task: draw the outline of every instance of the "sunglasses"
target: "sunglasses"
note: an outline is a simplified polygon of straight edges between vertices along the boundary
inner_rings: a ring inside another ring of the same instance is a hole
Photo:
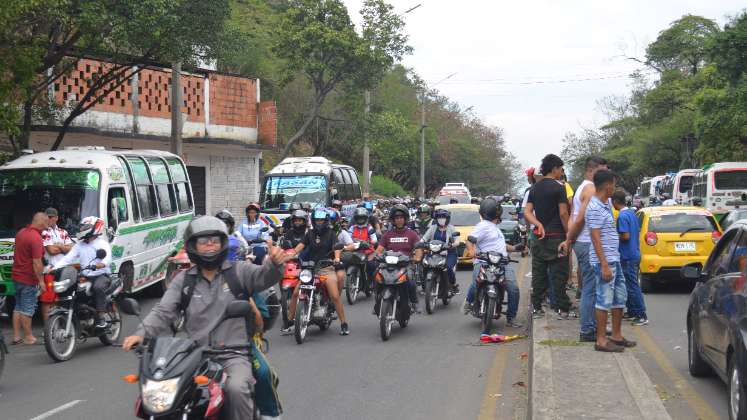
[[[205,245],[209,242],[210,242],[214,244],[220,244],[221,242],[221,237],[219,236],[204,236],[202,237],[198,237],[196,240],[197,244],[201,245]]]

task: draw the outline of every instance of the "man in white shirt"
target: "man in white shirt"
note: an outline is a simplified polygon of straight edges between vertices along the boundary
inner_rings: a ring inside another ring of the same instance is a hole
[[[45,259],[47,263],[47,269],[64,258],[65,254],[69,253],[73,244],[67,232],[56,225],[59,218],[57,210],[53,208],[47,208],[44,213],[48,216],[48,227],[42,233],[43,244],[45,248]],[[42,313],[44,322],[46,323],[49,311],[56,306],[57,297],[52,288],[53,276],[49,275],[45,275],[46,289],[39,298],[42,303]]]
[[[661,204],[661,206],[679,205],[679,203],[675,200],[671,198],[671,194],[667,193],[662,194],[662,196],[664,200]]]

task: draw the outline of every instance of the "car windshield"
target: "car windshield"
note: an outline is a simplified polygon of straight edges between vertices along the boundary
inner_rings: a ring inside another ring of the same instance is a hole
[[[267,178],[261,199],[261,208],[264,210],[287,210],[289,206],[292,202],[310,202],[314,204],[321,201],[321,204],[326,206],[326,177],[322,175],[309,175],[305,176],[271,176]]]
[[[661,233],[680,233],[689,230],[695,232],[710,232],[717,231],[718,227],[714,218],[709,211],[702,210],[668,210],[664,211],[655,211],[650,214],[648,230],[652,232]]]
[[[513,220],[514,216],[510,213],[516,211],[516,208],[512,206],[502,206],[503,211],[501,217],[502,221],[509,221]]]
[[[747,170],[731,170],[727,171],[715,171],[714,174],[715,189],[720,190],[743,189],[747,189]]]
[[[451,199],[455,197],[458,201],[458,204],[470,204],[470,200],[468,196],[466,194],[464,195],[443,195],[438,198],[439,201],[443,204],[449,204]]]
[[[478,210],[476,209],[450,209],[452,214],[450,223],[455,226],[474,226],[481,221]]]
[[[33,169],[35,170],[10,170],[0,172],[0,238],[12,238],[21,229],[31,222],[33,215],[50,207],[55,208],[59,213],[58,227],[66,230],[71,236],[77,233],[77,226],[80,220],[88,216],[98,216],[98,208],[99,172],[90,170]]]

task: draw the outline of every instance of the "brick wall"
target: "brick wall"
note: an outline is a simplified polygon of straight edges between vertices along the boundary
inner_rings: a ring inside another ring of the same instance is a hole
[[[228,209],[234,216],[238,223],[244,219],[246,205],[251,201],[256,201],[256,183],[255,176],[258,162],[255,158],[210,156],[210,172],[211,208],[207,209],[207,213],[212,215],[223,209]]]
[[[259,102],[259,113],[258,140],[261,145],[270,145],[275,146],[277,142],[277,114],[275,101]]]

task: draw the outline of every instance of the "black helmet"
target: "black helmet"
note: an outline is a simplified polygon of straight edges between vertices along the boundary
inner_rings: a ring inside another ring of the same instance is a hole
[[[233,233],[235,226],[235,220],[233,216],[228,210],[224,209],[219,212],[214,216],[222,221],[226,224],[231,226],[228,230],[229,234]]]
[[[408,221],[409,223],[410,214],[408,209],[404,205],[400,204],[396,204],[391,209],[389,217],[396,230],[396,224],[394,224],[395,218],[398,216],[403,216],[405,219],[404,224],[404,228],[406,228]]]
[[[472,197],[470,201],[472,205],[473,204],[477,204],[478,202],[478,198],[476,197]]]
[[[304,211],[299,209],[294,212],[293,213],[290,218],[291,226],[293,230],[299,233],[305,232],[308,227],[308,214]],[[302,219],[302,224],[297,226],[295,224],[296,219]]]
[[[413,205],[416,207],[420,206],[420,205],[422,202],[421,198],[419,197],[417,197],[413,199]]]
[[[483,219],[488,220],[494,220],[501,217],[503,210],[502,205],[493,197],[486,197],[480,206],[479,212]]]
[[[339,200],[333,200],[331,206],[332,207],[336,206],[340,206],[341,209],[342,207],[342,202]]]
[[[450,197],[450,204],[458,204],[459,201],[458,200],[456,197],[452,197],[451,199]]]
[[[354,210],[352,217],[354,222],[356,226],[362,229],[368,224],[369,219],[369,215],[367,209],[363,207],[359,207]]]
[[[301,204],[298,202],[293,202],[288,206],[289,214],[291,214],[292,215],[295,211],[300,210],[302,209]]]
[[[228,253],[228,234],[225,223],[216,217],[206,216],[199,216],[192,219],[189,223],[184,232],[184,240],[186,252],[191,262],[204,269],[211,270],[218,268],[227,259]],[[203,236],[217,235],[221,237],[221,250],[210,253],[198,253],[196,249],[196,238]]]
[[[419,206],[416,213],[418,218],[420,219],[420,222],[424,224],[429,222],[431,218],[432,211],[430,207],[426,204],[421,204],[423,205]],[[427,213],[427,215],[424,219],[421,215],[421,213]]]
[[[343,216],[340,218],[339,225],[343,228],[341,229],[347,230],[348,224],[349,226],[349,221],[347,217]]]
[[[702,198],[698,196],[694,196],[691,200],[691,203],[693,206],[702,207],[702,202],[703,204]]]

